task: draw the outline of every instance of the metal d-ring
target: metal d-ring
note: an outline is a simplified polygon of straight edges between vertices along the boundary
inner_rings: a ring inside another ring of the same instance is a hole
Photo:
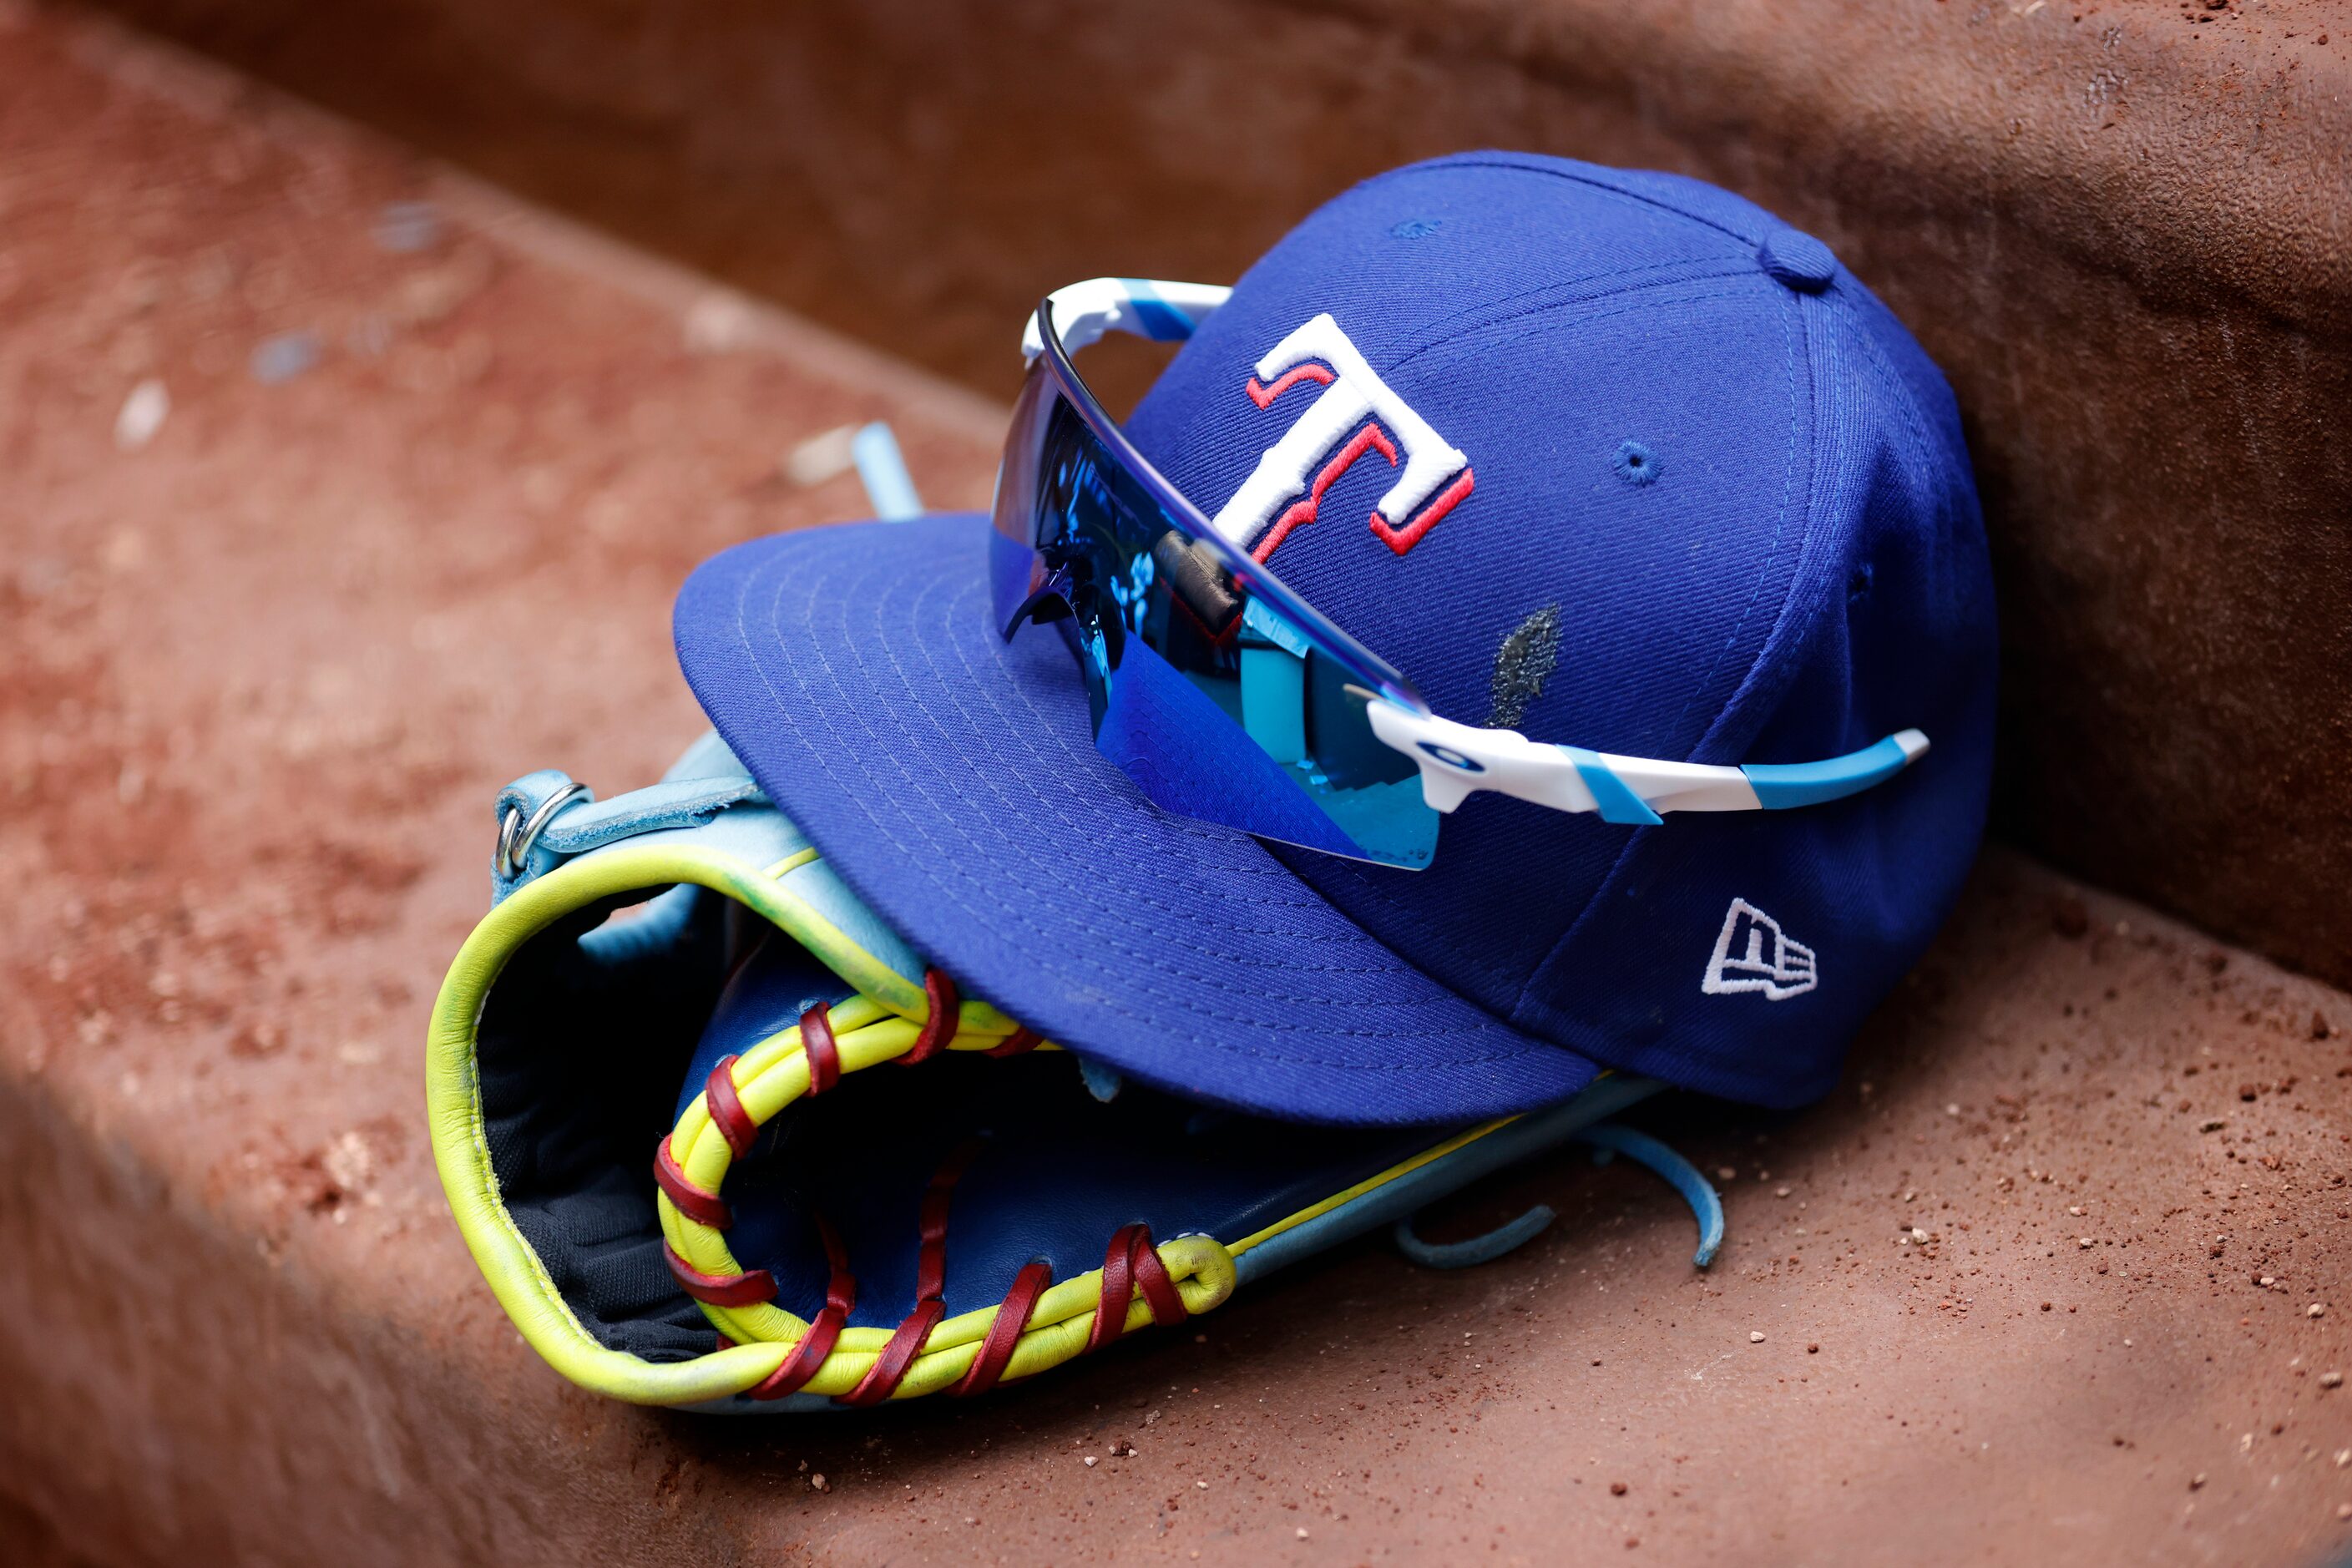
[[[522,874],[530,853],[542,831],[562,809],[581,796],[593,793],[583,784],[574,782],[551,795],[525,819],[518,808],[509,807],[502,817],[493,866],[499,877],[510,879]]]

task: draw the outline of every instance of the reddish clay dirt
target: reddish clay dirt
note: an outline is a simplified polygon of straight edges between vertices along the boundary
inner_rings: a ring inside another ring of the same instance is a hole
[[[1561,1218],[1520,1254],[1469,1274],[1429,1274],[1363,1245],[1032,1387],[876,1416],[726,1422],[625,1409],[572,1390],[525,1350],[476,1275],[446,1216],[422,1135],[421,1037],[439,970],[485,901],[491,792],[508,776],[551,763],[612,788],[647,778],[697,724],[667,649],[667,605],[694,560],[746,534],[853,513],[855,480],[796,489],[776,459],[814,430],[887,415],[934,500],[984,496],[994,415],[963,396],[598,246],[267,96],[87,29],[0,10],[0,1556],[39,1563],[1159,1561],[2317,1562],[2352,1544],[2352,1392],[2328,1380],[2352,1369],[2352,1000],[1995,850],[1934,954],[1870,1026],[1836,1095],[1790,1118],[1670,1104],[1647,1121],[1726,1179],[1731,1240],[1710,1272],[1690,1268],[1691,1222],[1651,1177],[1563,1158],[1461,1199],[1426,1228],[1461,1235],[1541,1197]],[[168,386],[172,412],[143,447],[117,446],[118,412],[145,377]],[[384,247],[385,205],[425,197],[440,220],[424,250]]]

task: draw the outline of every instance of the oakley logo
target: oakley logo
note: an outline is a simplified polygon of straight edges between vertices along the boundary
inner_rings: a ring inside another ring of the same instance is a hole
[[[1420,750],[1438,761],[1461,771],[1475,773],[1486,771],[1484,764],[1455,750],[1426,740],[1416,742]]]
[[[1702,982],[1702,993],[1711,994],[1761,992],[1769,1002],[1785,1000],[1811,991],[1819,984],[1814,951],[1787,936],[1777,921],[1737,897],[1730,905]]]
[[[1259,362],[1245,391],[1262,410],[1301,381],[1318,384],[1324,391],[1273,447],[1213,521],[1220,532],[1263,563],[1295,529],[1315,520],[1324,493],[1366,451],[1376,451],[1394,468],[1402,460],[1402,470],[1370,516],[1370,531],[1402,557],[1473,490],[1474,478],[1465,455],[1447,442],[1381,380],[1330,315],[1324,312],[1290,333]]]

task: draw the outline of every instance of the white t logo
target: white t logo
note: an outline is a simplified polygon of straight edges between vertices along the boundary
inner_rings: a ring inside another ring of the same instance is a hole
[[[1471,493],[1474,479],[1465,454],[1453,447],[1380,379],[1329,313],[1323,313],[1291,332],[1260,361],[1246,392],[1262,409],[1301,380],[1322,384],[1324,391],[1271,449],[1213,521],[1222,534],[1263,562],[1293,529],[1315,519],[1323,493],[1366,450],[1378,450],[1395,467],[1402,446],[1403,468],[1371,516],[1370,529],[1400,556],[1408,552],[1434,524]]]

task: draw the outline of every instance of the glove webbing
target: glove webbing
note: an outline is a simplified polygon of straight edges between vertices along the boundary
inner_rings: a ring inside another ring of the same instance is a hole
[[[870,1406],[892,1396],[945,1314],[944,1279],[949,1203],[953,1187],[982,1145],[976,1138],[959,1146],[934,1174],[921,1206],[916,1304],[857,1384],[837,1400],[847,1406]],[[1108,1242],[1097,1309],[1082,1354],[1113,1342],[1125,1332],[1131,1300],[1140,1291],[1152,1321],[1164,1327],[1183,1321],[1189,1312],[1144,1223],[1132,1223],[1117,1230]],[[753,1399],[772,1400],[798,1392],[823,1367],[855,1305],[856,1283],[837,1233],[821,1212],[814,1216],[829,1264],[826,1305],[806,1327],[782,1364],[747,1392]],[[959,1397],[982,1393],[998,1383],[1053,1276],[1049,1264],[1035,1259],[1024,1267],[996,1310],[974,1361],[948,1392]],[[764,1268],[714,1275],[697,1270],[665,1240],[665,1259],[682,1288],[698,1301],[730,1309],[768,1304],[778,1292],[772,1274]],[[693,1183],[673,1155],[671,1135],[657,1143],[654,1169],[656,1184],[683,1217],[721,1232],[732,1225],[732,1213],[719,1193]],[[739,1058],[730,1054],[715,1065],[702,1096],[705,1111],[735,1158],[744,1157],[759,1136],[760,1124],[743,1105],[732,1070]],[[899,1066],[916,1065],[948,1048],[957,1030],[961,998],[950,978],[929,968],[923,982],[929,1013],[915,1041],[897,1059]],[[819,1002],[801,1015],[799,1037],[811,1098],[836,1086],[842,1070],[830,1005]],[[1025,1053],[1043,1042],[1024,1026],[980,1054],[1001,1058]],[[735,1342],[721,1332],[719,1349]]]

